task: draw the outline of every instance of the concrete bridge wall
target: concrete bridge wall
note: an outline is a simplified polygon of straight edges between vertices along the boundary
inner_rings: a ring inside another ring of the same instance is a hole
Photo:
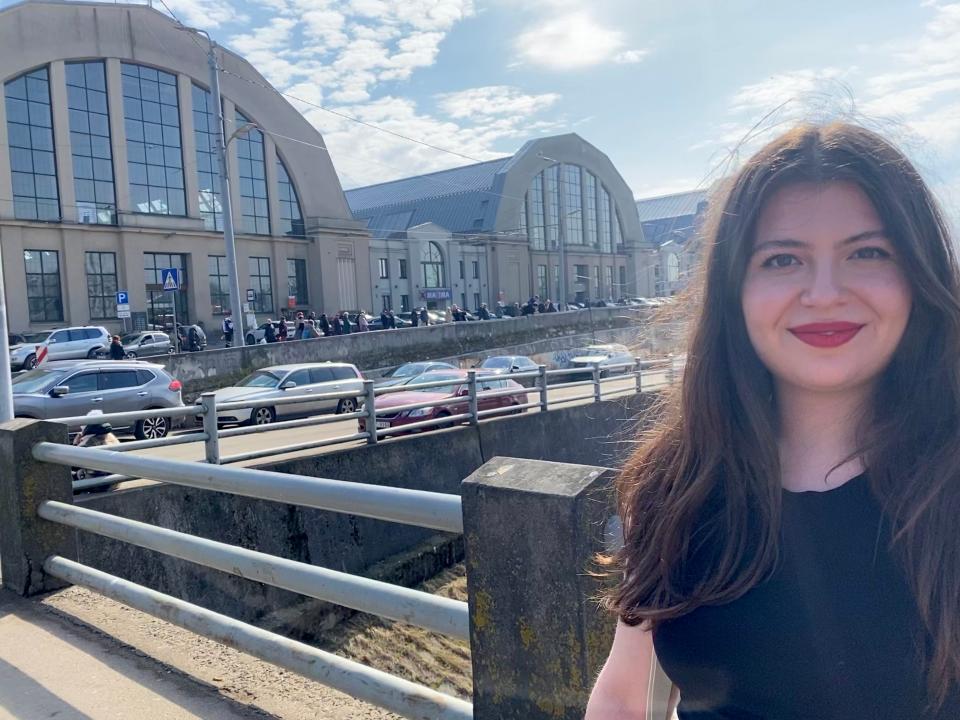
[[[316,565],[366,575],[401,584],[416,584],[463,557],[461,537],[408,526],[175,486],[161,484],[77,499],[77,504],[110,513]],[[639,422],[646,422],[651,395],[640,396],[504,418],[468,427],[409,437],[380,444],[258,466],[262,469],[352,481],[459,494],[461,481],[492,457],[512,457],[617,467],[630,451]],[[349,615],[350,611],[94,535],[79,532],[79,561],[240,619],[307,640]]]
[[[591,342],[621,342],[635,348],[637,355],[648,356],[666,352],[667,325],[654,334],[646,331],[650,319],[649,310],[629,308],[598,308],[574,312],[546,314],[505,320],[453,323],[417,328],[362,333],[303,341],[186,353],[156,358],[184,385],[185,396],[190,399],[202,392],[224,386],[259,368],[283,363],[337,361],[352,362],[375,378],[379,372],[409,361],[436,359],[454,360],[466,367],[495,350],[509,353],[533,355],[544,362],[563,365],[563,352]]]

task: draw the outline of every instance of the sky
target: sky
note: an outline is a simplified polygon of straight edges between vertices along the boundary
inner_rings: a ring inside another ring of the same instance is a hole
[[[759,0],[576,0],[153,0],[159,10],[165,6],[184,23],[207,30],[217,42],[244,56],[279,90],[305,102],[292,101],[321,133],[345,189],[511,154],[529,138],[575,132],[607,154],[638,198],[706,187],[776,133],[801,120],[854,119],[884,133],[907,151],[956,219],[960,211],[960,2],[945,0]],[[411,139],[404,139],[334,114],[330,109]]]

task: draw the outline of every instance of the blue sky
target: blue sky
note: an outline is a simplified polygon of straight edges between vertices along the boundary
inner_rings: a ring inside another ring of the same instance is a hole
[[[955,217],[960,203],[960,2],[941,0],[808,0],[804,3],[748,0],[657,0],[279,0],[165,0],[170,9],[186,23],[208,30],[216,40],[246,57],[281,91],[479,160],[511,153],[530,137],[575,131],[609,155],[638,198],[706,185],[774,133],[796,120],[854,116],[890,135],[917,161]],[[466,159],[393,137],[304,104],[298,106],[323,135],[345,188],[462,164]]]

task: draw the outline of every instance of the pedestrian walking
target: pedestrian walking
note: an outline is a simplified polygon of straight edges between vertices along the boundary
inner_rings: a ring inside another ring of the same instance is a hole
[[[389,322],[388,327],[391,329],[397,329],[396,318],[391,308],[387,313]]]
[[[658,426],[643,436],[616,481],[623,548],[605,562],[613,582],[606,606],[619,616],[612,651],[595,684],[585,720],[645,715],[654,678],[654,654],[678,692],[669,694],[680,718],[960,719],[960,374],[960,277],[950,227],[932,192],[905,154],[875,132],[849,123],[799,126],[770,142],[745,161],[713,200],[701,241],[709,250],[699,284],[676,314],[692,324],[681,388],[658,409]],[[673,716],[674,707],[656,707],[657,717]]]
[[[296,323],[294,335],[294,340],[300,340],[305,339],[306,320],[302,312],[298,312],[296,318]]]
[[[265,342],[269,344],[274,343],[278,340],[273,319],[268,319],[264,328],[264,336]]]
[[[390,325],[390,318],[385,307],[381,312],[380,316],[381,326],[384,329],[389,329]]]
[[[420,316],[418,310],[414,309],[411,313],[411,327],[418,327],[420,323]]]
[[[320,333],[317,328],[315,321],[311,319],[312,320],[307,320],[305,324],[304,337],[303,339],[315,339],[320,337]]]
[[[333,335],[338,335],[338,336],[343,334],[343,326],[342,319],[340,313],[335,313],[331,322],[331,327]]]
[[[357,327],[359,332],[365,332],[369,330],[369,324],[366,318],[365,311],[361,309],[357,315]]]
[[[109,357],[113,360],[121,360],[125,359],[126,355],[125,351],[120,341],[120,337],[117,335],[113,335],[111,339],[111,343],[109,347]]]
[[[487,307],[486,303],[482,303],[478,311],[478,316],[480,320],[489,320],[491,317],[490,313]]]
[[[353,330],[353,325],[350,320],[348,311],[343,311],[341,320],[343,335],[351,334]]]
[[[333,329],[329,320],[326,313],[321,313],[319,320],[319,327],[324,337],[331,336],[333,333]]]
[[[281,317],[277,324],[277,340],[280,342],[286,341],[288,338],[288,333],[287,320],[285,317]]]
[[[422,307],[420,311],[420,315],[419,317],[421,325],[426,326],[430,324],[428,312],[426,308]]]
[[[453,308],[448,306],[444,312],[444,320],[448,323],[453,321],[454,317]]]

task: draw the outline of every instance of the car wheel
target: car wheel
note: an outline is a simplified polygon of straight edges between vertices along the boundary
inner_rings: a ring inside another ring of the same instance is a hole
[[[447,422],[449,423],[442,423],[435,426],[435,429],[447,429],[453,427],[453,423]],[[443,418],[450,417],[450,413],[447,411],[443,411],[438,413],[436,417],[439,418]],[[423,428],[424,433],[432,428]]]
[[[271,407],[260,407],[253,409],[249,422],[247,424],[261,426],[270,424],[274,422],[276,418],[276,413]]]
[[[137,353],[133,351],[128,351],[125,355],[126,358],[131,359],[136,359],[137,357]]]
[[[160,439],[166,437],[169,431],[171,422],[169,418],[165,417],[152,417],[139,420],[135,425],[134,430],[135,437],[139,440],[154,439]]]
[[[99,355],[99,351],[97,348],[93,348],[88,351],[87,356],[88,359],[97,359]]]
[[[355,398],[343,398],[338,403],[336,411],[337,414],[352,413],[357,410],[357,402]]]
[[[34,354],[30,354],[25,360],[23,366],[27,370],[31,370],[36,368],[37,364],[37,356]]]
[[[254,345],[256,344],[256,340],[254,336],[253,335],[250,335],[246,336],[246,341],[245,341],[247,345]]]
[[[175,350],[173,346],[172,346],[167,349],[167,354],[171,355],[175,354]]]
[[[523,413],[525,409],[519,408],[517,403],[513,403],[512,402],[511,407],[515,408],[508,414],[515,415],[519,415]]]

